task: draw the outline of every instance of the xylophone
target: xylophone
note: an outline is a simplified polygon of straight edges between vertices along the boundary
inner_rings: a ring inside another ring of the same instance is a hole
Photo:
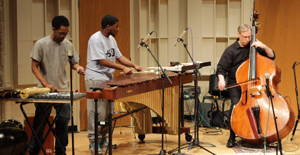
[[[64,104],[69,103],[71,102],[70,95],[71,97],[70,92],[48,92],[51,90],[48,88],[29,88],[21,90],[2,91],[0,94],[0,101],[15,101],[16,103],[20,103],[20,108],[33,134],[36,135],[36,131],[33,127],[23,107],[25,105],[31,103],[48,103],[50,106],[44,111],[42,112],[46,113],[50,112],[53,106],[58,105],[64,106]],[[58,118],[59,114],[61,111],[60,109],[51,124],[48,120],[47,123],[50,128],[45,132],[47,133],[45,137],[44,137],[42,141],[36,139],[38,144],[39,144],[44,154],[46,154],[46,152],[41,142],[45,142],[47,138],[49,132],[52,131],[53,135],[55,133],[53,129],[52,128]],[[72,101],[79,101],[80,99],[84,99],[86,95],[86,93],[73,93],[73,96]],[[25,152],[26,153],[32,141],[32,139],[27,145]],[[44,116],[41,122],[47,120],[46,116]],[[40,106],[36,106],[41,110]],[[73,115],[71,114],[72,119],[73,119]],[[71,110],[73,110],[72,108],[71,106]],[[73,137],[72,135],[72,139],[73,141]]]

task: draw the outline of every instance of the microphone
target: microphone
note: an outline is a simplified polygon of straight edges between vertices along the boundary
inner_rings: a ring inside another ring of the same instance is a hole
[[[142,43],[145,43],[150,37],[152,35],[153,31],[151,31],[144,39],[137,47],[136,49],[139,49],[141,47]]]
[[[73,55],[73,46],[74,45],[71,44],[67,45],[67,51],[68,57],[72,57]]]
[[[182,37],[185,35],[186,31],[188,28],[186,28],[182,33],[179,38],[178,38],[174,44],[175,47],[179,42],[181,38],[182,40]]]
[[[269,78],[270,76],[267,72],[265,75],[267,87],[266,88],[267,95],[270,96],[271,94],[270,90],[269,87],[270,89],[269,84]]]

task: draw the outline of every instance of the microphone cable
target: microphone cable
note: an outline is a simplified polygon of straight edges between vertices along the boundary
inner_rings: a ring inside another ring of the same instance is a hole
[[[188,29],[190,29],[191,35],[191,42],[192,46],[191,44],[192,48],[192,57],[194,60],[193,53],[193,35],[192,30],[189,26]]]

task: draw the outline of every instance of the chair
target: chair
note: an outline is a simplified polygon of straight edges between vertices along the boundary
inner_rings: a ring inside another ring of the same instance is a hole
[[[217,88],[218,86],[218,80],[219,82],[217,75],[214,73],[210,75],[209,80],[209,91],[208,93],[212,96],[204,96],[203,99],[203,104],[205,100],[211,100],[212,102],[210,111],[213,112],[214,102],[216,106],[219,111],[218,99],[219,100],[223,101],[222,104],[222,123],[221,127],[225,127],[224,112],[224,104],[226,100],[230,99],[228,90],[225,90],[221,91]],[[211,114],[210,121],[210,125],[212,125],[212,112]],[[227,84],[227,78],[226,76],[225,81]]]

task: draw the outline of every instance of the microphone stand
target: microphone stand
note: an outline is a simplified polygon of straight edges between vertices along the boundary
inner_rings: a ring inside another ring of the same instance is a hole
[[[74,56],[67,56],[69,57],[70,71],[70,93],[71,109],[71,118],[72,134],[72,155],[74,155],[74,128],[73,113],[73,95],[72,80],[72,57]]]
[[[271,101],[272,108],[274,120],[276,129],[277,136],[278,140],[279,150],[281,155],[282,155],[282,149],[281,140],[279,136],[278,128],[276,119],[278,118],[275,116],[274,105],[273,107],[273,102],[272,98],[274,97],[271,92],[269,86],[269,85],[267,82],[266,89],[266,93],[268,97]],[[269,82],[269,80],[266,81]]]
[[[295,67],[300,64],[300,63],[296,64],[297,62],[296,60],[295,63],[294,62],[292,69],[293,67],[294,73],[295,85],[295,89],[297,101],[298,111],[298,120],[297,118],[296,123],[291,137],[291,141],[292,141],[297,127],[300,117],[300,109],[298,96],[298,92],[297,85],[296,76]]]
[[[196,65],[194,61],[187,48],[187,44],[185,44],[183,39],[182,38],[178,38],[178,41],[180,41],[184,44],[183,45],[185,48],[193,64]],[[198,69],[199,68],[198,64],[196,70],[198,74],[201,79],[202,81],[203,79]]]
[[[190,146],[191,148],[195,148],[193,147],[197,146],[203,149],[212,154],[214,154],[214,153],[206,149],[202,146],[200,145],[201,143],[199,140],[199,133],[198,118],[198,114],[197,116],[199,106],[198,105],[198,100],[199,100],[198,96],[197,85],[198,85],[197,74],[197,72],[200,77],[202,81],[203,79],[198,69],[200,65],[199,66],[194,63],[194,61],[187,48],[187,44],[185,44],[183,39],[182,38],[178,38],[177,41],[181,41],[183,44],[191,60],[192,60],[193,64],[197,66],[194,71],[194,90],[195,94],[194,97],[195,107],[196,105],[195,111],[194,113],[196,118],[195,119],[195,125],[194,138],[192,143],[190,144],[192,145],[187,145],[189,144],[190,143],[184,144],[182,148],[178,147],[178,153],[174,153],[177,155],[181,155],[181,153],[180,149],[182,149]],[[202,143],[203,144],[210,145],[214,147],[217,147],[214,145],[206,143]],[[177,149],[173,149],[175,150],[169,151],[169,154],[177,150]],[[179,140],[178,145],[180,146],[180,142]],[[180,135],[180,130],[179,132],[179,137]],[[186,145],[188,146],[184,146],[185,145]]]
[[[165,155],[166,153],[165,149],[164,151],[164,145],[163,147],[164,141],[164,129],[165,131],[164,126],[164,97],[165,81],[165,77],[167,78],[171,85],[172,83],[172,82],[161,66],[155,57],[152,53],[150,49],[147,44],[146,44],[143,42],[141,42],[140,45],[146,47],[149,52],[152,56],[154,60],[155,60],[157,64],[160,68],[163,73],[162,75],[161,73],[162,83],[162,95],[163,93],[162,98],[162,130],[161,128],[162,136],[162,146],[161,146],[162,148],[159,154],[160,155]]]

